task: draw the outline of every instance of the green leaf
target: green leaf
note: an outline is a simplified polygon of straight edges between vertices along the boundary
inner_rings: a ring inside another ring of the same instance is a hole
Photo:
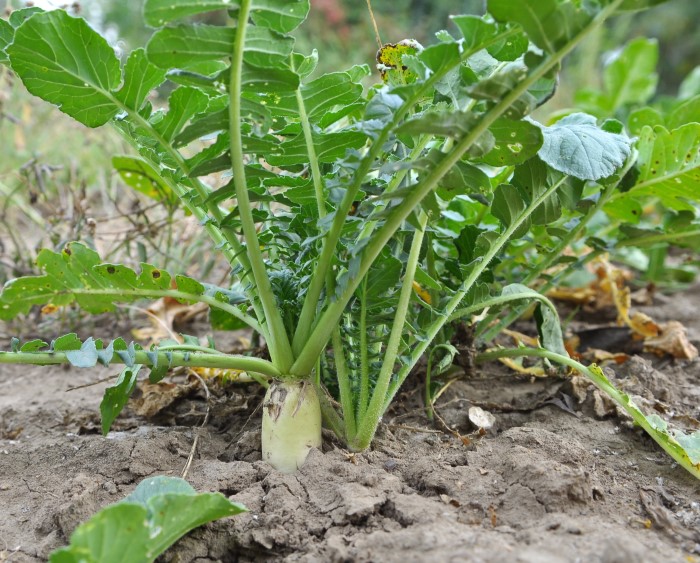
[[[170,141],[179,133],[180,133],[188,121],[196,114],[203,112],[207,107],[210,99],[200,90],[190,87],[181,86],[173,91],[168,100],[168,104],[169,110],[163,119],[154,126],[166,141]]]
[[[246,34],[244,57],[245,62],[257,67],[270,68],[275,68],[281,65],[287,66],[288,60],[294,45],[294,39],[288,36],[282,35],[270,29],[263,27],[249,27]]]
[[[226,10],[238,7],[238,1],[231,2],[230,0],[146,0],[143,7],[144,19],[149,26],[155,27],[159,27],[167,23],[202,13],[219,10]]]
[[[61,10],[34,14],[16,30],[14,40],[7,50],[13,70],[18,74],[29,92],[57,106],[64,112],[89,127],[97,127],[109,121],[120,109],[111,91],[119,85],[121,78],[119,62],[113,50],[104,38],[90,28],[84,20],[73,18]]]
[[[147,44],[146,49],[148,60],[156,66],[163,69],[178,68],[188,68],[203,62],[207,62],[217,59],[223,59],[231,56],[235,34],[234,28],[200,24],[193,24],[163,28],[155,32]]]
[[[673,433],[673,437],[683,449],[688,457],[691,463],[697,466],[700,466],[700,431],[696,431],[691,434],[687,434],[678,430]]]
[[[479,50],[497,34],[498,30],[495,24],[486,21],[480,17],[472,15],[450,16],[450,18],[460,30],[464,38],[462,48],[468,52],[475,52]]]
[[[52,349],[56,351],[79,350],[82,344],[82,343],[75,333],[71,333],[58,337],[56,340],[52,342]]]
[[[631,112],[628,118],[628,126],[629,130],[632,135],[639,135],[644,127],[647,126],[653,127],[657,125],[665,125],[664,119],[658,110],[650,107],[644,107]]]
[[[247,510],[244,506],[230,501],[220,493],[198,493],[185,481],[176,477],[154,476],[142,481],[131,495],[122,501],[104,508],[88,521],[78,526],[71,536],[70,545],[53,552],[50,557],[50,563],[120,563],[126,561],[133,563],[151,563],[177,540],[195,528],[217,519],[242,513]]]
[[[70,546],[52,552],[49,559],[50,563],[119,563],[125,561],[136,563],[146,563],[151,561],[144,548],[148,543],[151,529],[146,525],[148,514],[146,509],[138,505],[113,505],[102,510],[89,520],[77,527],[71,536]]]
[[[355,131],[343,131],[331,133],[321,133],[313,132],[312,136],[318,161],[324,163],[331,163],[343,157],[348,149],[356,149],[362,147],[366,141],[366,135]],[[266,159],[268,163],[274,166],[280,166],[301,165],[308,161],[308,156],[304,136],[300,134],[292,139],[280,143],[276,151],[267,155]]]
[[[329,112],[337,107],[345,107],[351,105],[361,98],[363,90],[362,85],[354,82],[348,72],[333,72],[301,85],[300,89],[309,121],[314,124],[319,123]],[[283,96],[275,95],[268,95],[267,105],[274,109],[275,115],[284,115],[293,119],[297,118],[298,110],[296,96],[291,94]],[[325,122],[325,128],[333,122]]]
[[[411,135],[430,134],[457,138],[469,132],[473,127],[477,119],[473,113],[469,112],[426,112],[418,116],[407,120],[396,129],[396,134],[407,134]]]
[[[639,222],[643,214],[642,206],[639,201],[632,197],[626,196],[619,199],[612,199],[605,204],[604,209],[605,213],[612,218],[619,220],[625,223],[635,224]]]
[[[241,75],[241,81],[243,85],[247,87],[246,89],[264,93],[269,93],[288,92],[295,91],[299,85],[299,76],[294,72],[288,69],[282,68],[259,68],[244,62]]]
[[[641,425],[646,424],[645,431],[668,453],[680,464],[694,475],[700,478],[700,454],[698,447],[700,440],[700,430],[688,435],[679,429],[670,429],[667,422],[656,414],[646,416],[629,396],[615,389],[605,375],[602,369],[594,364],[588,367],[597,380],[596,384],[604,390],[632,416],[637,424]]]
[[[36,13],[40,13],[44,11],[42,8],[35,6],[29,6],[31,7],[22,8],[17,10],[13,10],[10,14],[8,21],[11,26],[16,29],[18,27],[26,20]]]
[[[58,306],[67,305],[75,300],[82,308],[91,313],[97,313],[113,310],[112,304],[116,297],[121,295],[118,290],[117,275],[113,279],[93,274],[93,267],[99,265],[99,258],[95,252],[80,244],[71,243],[60,253],[55,253],[48,250],[42,250],[37,259],[37,264],[46,274],[39,276],[30,276],[13,280],[7,283],[0,296],[0,318],[12,318],[18,314],[27,312],[31,306],[52,303]],[[110,287],[116,289],[112,295],[92,295],[82,290],[96,289],[101,290]],[[136,284],[136,276],[133,271],[124,268],[126,274],[122,280],[132,284]],[[110,266],[112,272],[117,273],[116,266]]]
[[[640,248],[648,247],[666,243],[687,248],[694,250],[700,247],[700,224],[695,223],[691,223],[686,225],[664,225],[663,229],[659,228],[655,229],[644,229],[629,225],[621,225],[620,230],[624,237],[619,241],[625,246],[632,246]],[[627,204],[629,200],[619,200],[622,205]]]
[[[680,104],[668,115],[666,125],[668,129],[674,129],[686,124],[694,122],[696,123],[700,122],[700,94],[687,100]]]
[[[460,50],[457,43],[452,42],[450,43],[443,43],[432,45],[421,50],[416,58],[423,63],[429,71],[425,79],[434,73],[439,73],[460,63]]]
[[[626,136],[607,132],[597,127],[595,117],[581,113],[574,113],[562,119],[550,127],[540,125],[544,136],[544,142],[538,154],[541,159],[554,169],[583,180],[597,180],[610,176],[623,165],[631,153],[630,141]]]
[[[371,307],[377,306],[380,302],[384,303],[383,297],[390,291],[395,290],[399,281],[403,267],[402,262],[398,259],[386,253],[378,259],[367,274],[366,289],[364,296],[366,300],[366,306]]]
[[[533,42],[544,50],[552,53],[556,52],[561,45],[573,37],[588,22],[589,18],[583,10],[577,10],[572,3],[555,0],[538,0],[534,2],[530,0],[488,0],[488,11],[497,21],[519,23]]]
[[[3,19],[0,19],[0,64],[5,64],[9,62],[9,58],[7,56],[5,52],[5,48],[13,41],[14,33],[14,29],[9,22]]]
[[[134,390],[141,365],[137,365],[132,367],[124,367],[115,384],[107,388],[104,393],[100,406],[102,434],[106,436],[108,434],[113,422],[120,413]]]
[[[534,311],[534,316],[537,326],[539,336],[543,347],[551,351],[564,356],[569,356],[565,346],[559,317],[556,310],[552,304],[547,305],[540,303]]]
[[[140,157],[122,156],[114,156],[112,159],[112,166],[119,174],[124,183],[141,193],[152,199],[169,203],[170,205],[177,203],[178,199],[170,188],[161,178],[155,169],[146,161]]]
[[[167,272],[143,263],[139,274],[124,265],[100,263],[98,254],[80,243],[69,243],[61,254],[42,249],[36,262],[44,274],[37,276],[29,276],[8,281],[0,295],[0,319],[10,319],[29,310],[32,306],[52,303],[57,306],[64,306],[75,302],[84,310],[90,313],[99,313],[114,310],[115,303],[167,296],[176,290],[186,295],[176,297],[193,302],[208,300],[212,291],[189,277],[177,276],[177,288],[171,288],[171,277]],[[227,301],[222,292],[222,308]]]
[[[543,135],[541,129],[531,122],[522,120],[516,121],[500,117],[489,129],[495,140],[495,145],[493,149],[482,157],[483,162],[492,166],[499,167],[521,164],[535,155],[540,149],[543,143]]]
[[[535,157],[516,167],[511,181],[518,189],[522,197],[528,205],[551,186],[547,167],[539,158]],[[558,194],[554,193],[548,197],[534,210],[529,219],[534,225],[547,225],[557,220],[561,215],[561,207]]]
[[[161,533],[154,533],[149,539],[148,552],[154,556],[159,555],[188,532],[204,524],[220,518],[236,515],[248,511],[243,505],[229,501],[222,493],[197,493],[189,484],[178,478],[163,476],[158,476],[144,480],[122,504],[138,503],[147,508],[149,515],[149,524],[153,531],[161,530]]]
[[[124,68],[124,83],[121,89],[115,94],[116,98],[128,107],[136,110],[140,110],[150,91],[161,85],[165,79],[165,72],[158,68],[147,60],[144,49],[136,49],[130,54],[128,59]]]
[[[175,278],[177,284],[178,290],[189,294],[196,295],[201,295],[205,293],[205,287],[198,281],[188,277],[180,275],[177,275]]]
[[[213,330],[232,331],[242,329],[248,327],[245,323],[236,317],[220,309],[212,308],[209,313],[209,321]]]
[[[138,504],[148,509],[148,502],[157,495],[172,494],[196,495],[196,491],[188,482],[180,478],[165,476],[156,476],[144,480],[135,488],[133,492],[119,502],[119,504],[124,503]]]
[[[507,286],[503,288],[501,295],[510,299],[535,300],[539,303],[535,311],[535,318],[541,343],[544,348],[564,356],[568,356],[564,343],[561,327],[556,309],[549,299],[538,292],[524,285],[515,283]]]
[[[514,221],[522,215],[527,206],[515,185],[503,184],[497,187],[495,191],[490,211],[505,227],[509,227]],[[529,221],[525,220],[519,228],[513,233],[513,237],[523,236],[529,228]]]
[[[256,25],[267,27],[281,33],[289,33],[298,27],[306,18],[309,11],[309,0],[254,0],[251,9],[251,18]]]
[[[700,198],[700,123],[690,123],[671,131],[660,126],[643,128],[637,144],[639,173],[635,184],[627,192],[614,195],[614,199],[639,198],[643,196],[657,198],[666,206],[672,209],[694,211]]]
[[[34,339],[23,344],[19,351],[22,352],[35,352],[40,350],[48,345],[46,342],[40,339]]]
[[[179,147],[184,146],[201,137],[222,131],[227,131],[229,127],[229,110],[226,108],[218,111],[210,111],[199,116],[193,116],[191,123],[180,132],[173,140],[174,146]]]
[[[459,162],[448,171],[439,182],[438,193],[443,200],[450,200],[458,195],[469,195],[478,194],[485,197],[491,193],[491,182],[487,174],[477,167],[466,162]],[[423,160],[429,170],[445,156],[439,150],[431,150]]]
[[[80,349],[76,350],[70,350],[66,351],[66,357],[72,366],[77,367],[86,368],[93,367],[97,364],[99,357],[96,343],[94,339],[90,337],[82,343]]]

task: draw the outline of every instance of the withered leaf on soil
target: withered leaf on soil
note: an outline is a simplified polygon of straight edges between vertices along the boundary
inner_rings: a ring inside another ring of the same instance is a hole
[[[659,325],[659,335],[645,339],[644,344],[646,350],[660,355],[669,354],[676,358],[681,359],[691,360],[698,357],[698,349],[688,340],[686,327],[677,321],[670,321]]]
[[[611,265],[604,257],[595,262],[596,280],[584,288],[559,288],[549,293],[550,297],[585,305],[598,309],[614,306],[618,313],[618,324],[627,326],[631,331],[631,339],[643,341],[644,350],[660,355],[669,354],[675,358],[690,360],[698,357],[698,349],[688,341],[685,327],[677,320],[659,324],[645,313],[632,311],[630,290],[625,284],[632,277],[629,272]],[[611,359],[619,363],[624,357],[618,353],[628,351],[622,342],[611,340],[605,346],[599,342],[597,346],[588,347],[604,349],[614,355],[610,358],[606,358],[599,352],[593,354],[593,361]],[[575,341],[569,340],[568,345],[575,354],[578,350]],[[587,350],[581,345],[582,350]]]

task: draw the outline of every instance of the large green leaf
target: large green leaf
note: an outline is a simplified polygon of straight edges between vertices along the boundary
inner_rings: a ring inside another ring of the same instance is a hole
[[[317,158],[319,162],[330,163],[342,158],[348,149],[358,149],[366,143],[366,135],[355,131],[341,131],[329,133],[312,133],[313,140]],[[299,135],[289,140],[282,142],[275,150],[266,156],[267,162],[274,166],[295,166],[303,164],[309,160],[304,135]]]
[[[323,120],[329,112],[337,107],[346,107],[356,102],[360,99],[363,90],[362,85],[355,82],[348,72],[333,72],[325,74],[318,78],[300,86],[301,93],[309,120],[312,124],[317,124]],[[265,99],[267,106],[278,116],[284,116],[295,120],[298,115],[298,108],[295,94],[290,93],[286,95],[270,94]],[[333,124],[333,120],[324,121],[324,127]],[[342,118],[342,113],[338,118]]]
[[[64,306],[75,302],[84,310],[90,313],[99,313],[114,310],[114,304],[148,298],[156,298],[168,295],[191,302],[204,301],[224,309],[229,310],[232,303],[222,290],[201,284],[183,276],[176,276],[173,288],[170,274],[143,263],[139,274],[123,265],[101,263],[98,254],[80,243],[69,243],[60,254],[44,249],[39,253],[37,264],[44,274],[19,278],[8,281],[0,294],[0,319],[10,319],[27,312],[32,306],[49,304]]]
[[[251,10],[251,18],[256,25],[269,28],[280,33],[287,33],[292,31],[304,21],[309,11],[309,0],[253,0]]]
[[[13,70],[18,74],[28,90],[33,94],[58,106],[64,112],[88,126],[97,127],[109,121],[120,109],[111,91],[119,86],[121,79],[119,62],[114,52],[105,39],[89,27],[83,19],[72,18],[63,10],[34,14],[16,29],[13,43],[7,49]]]
[[[625,193],[616,194],[615,199],[638,198],[643,196],[658,198],[663,204],[672,209],[694,211],[700,199],[700,123],[690,123],[670,131],[661,126],[643,128],[637,143],[639,175],[634,186]]]
[[[250,27],[247,31],[245,44],[244,61],[257,67],[268,68],[275,68],[281,65],[286,65],[294,44],[294,39],[267,28],[263,27]]]
[[[156,27],[178,20],[202,13],[224,9],[229,11],[234,15],[240,4],[238,0],[146,0],[144,7],[144,17],[148,25]],[[293,30],[304,21],[309,10],[309,0],[253,0],[251,8],[251,17],[255,24],[282,33],[287,33]]]
[[[227,27],[199,24],[184,24],[173,27],[162,28],[155,32],[147,44],[146,50],[149,61],[160,68],[166,69],[175,68],[187,68],[202,62],[208,62],[214,59],[222,59],[231,56],[236,29]]]
[[[487,164],[498,167],[521,164],[535,155],[543,144],[543,135],[539,127],[528,121],[520,120],[511,120],[504,118],[499,118],[489,129],[495,140],[494,148],[481,158]]]
[[[534,44],[545,50],[551,52],[556,52],[561,45],[573,37],[589,21],[589,16],[582,10],[577,9],[572,2],[561,2],[557,0],[488,0],[488,11],[497,21],[519,23]]]
[[[626,136],[607,132],[597,126],[595,117],[581,113],[574,113],[562,119],[550,127],[541,126],[544,137],[544,142],[538,154],[541,159],[551,167],[568,175],[584,180],[598,180],[609,176],[622,166],[631,153],[630,141]]]
[[[73,532],[69,546],[53,552],[50,557],[51,563],[149,563],[153,561],[177,540],[193,529],[217,519],[248,511],[244,506],[230,501],[221,493],[197,493],[185,480],[167,476],[154,476],[142,481],[133,493],[120,502],[103,509]]]

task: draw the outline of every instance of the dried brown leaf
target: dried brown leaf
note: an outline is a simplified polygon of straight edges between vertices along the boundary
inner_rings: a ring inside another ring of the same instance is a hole
[[[698,357],[698,349],[688,340],[686,328],[679,321],[669,321],[659,326],[660,331],[658,337],[649,338],[645,339],[644,344],[647,351],[661,355],[665,354],[669,354],[674,357],[680,359],[692,360]]]

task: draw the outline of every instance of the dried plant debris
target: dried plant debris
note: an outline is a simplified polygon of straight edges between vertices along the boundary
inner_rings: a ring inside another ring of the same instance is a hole
[[[568,348],[573,355],[598,362],[611,360],[619,364],[626,359],[623,355],[643,351],[661,355],[669,355],[677,359],[690,360],[698,358],[698,349],[688,340],[686,328],[678,321],[658,323],[646,314],[632,309],[632,294],[627,284],[631,279],[631,273],[627,270],[614,266],[605,258],[600,258],[591,265],[597,278],[587,286],[582,288],[558,288],[549,292],[548,296],[554,299],[570,302],[598,310],[614,307],[617,311],[617,327],[598,327],[577,332],[575,336],[567,340]]]

